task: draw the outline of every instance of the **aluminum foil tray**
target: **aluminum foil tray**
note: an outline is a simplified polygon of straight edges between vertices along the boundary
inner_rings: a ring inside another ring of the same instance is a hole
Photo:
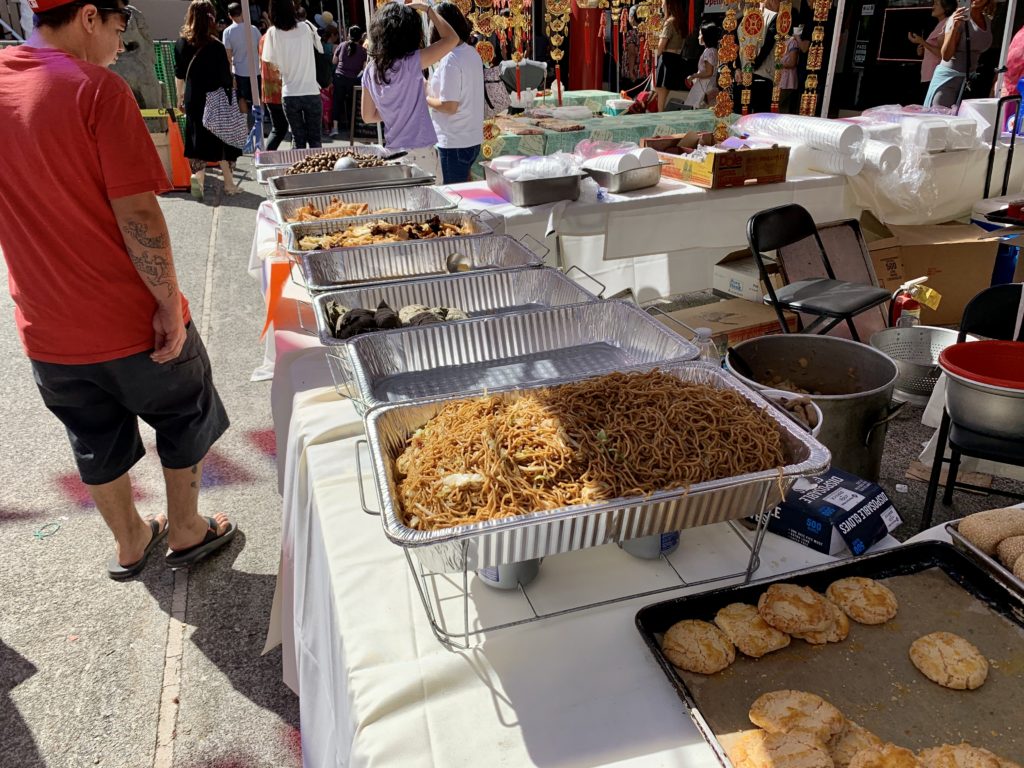
[[[308,148],[285,150],[261,151],[256,154],[254,160],[254,167],[261,168],[279,166],[290,166],[310,156],[326,152],[347,150],[359,155],[380,157],[390,154],[390,151],[379,145],[365,145],[345,146],[339,150],[333,147]]]
[[[560,177],[522,181],[512,181],[507,179],[500,173],[492,169],[489,163],[482,163],[486,183],[489,189],[511,204],[518,207],[529,207],[563,200],[576,201],[579,197],[582,174]]]
[[[542,257],[511,237],[494,235],[476,237],[446,238],[367,247],[304,252],[297,257],[308,291],[317,292],[350,285],[388,282],[486,269],[500,270],[524,267],[538,267],[544,262]]]
[[[692,343],[675,334],[634,305],[614,300],[495,315],[453,323],[427,325],[361,335],[351,340],[336,357],[341,362],[339,389],[364,410],[385,404],[434,397],[466,396],[502,388],[528,386],[545,381],[578,378],[634,365],[695,359],[699,352]]]
[[[290,175],[277,174],[281,169],[268,168],[257,171],[257,178],[266,177],[270,197],[276,199],[283,197],[302,195],[312,195],[331,192],[404,186],[432,185],[436,180],[435,176],[426,172],[414,165],[393,164],[381,167],[310,173]]]
[[[428,421],[451,397],[382,406],[367,413],[365,423],[385,534],[396,545],[411,549],[425,569],[440,573],[490,567],[608,544],[613,542],[756,515],[778,503],[780,490],[786,490],[796,478],[821,474],[828,468],[831,456],[825,447],[768,405],[763,398],[720,369],[703,363],[683,363],[639,365],[635,370],[659,368],[683,379],[737,392],[767,411],[783,437],[787,463],[781,473],[774,469],[694,485],[690,487],[587,505],[578,505],[434,531],[416,531],[405,526],[399,519],[393,468],[410,435]],[[580,379],[573,377],[537,385],[545,387]],[[515,398],[517,389],[491,393]]]
[[[371,213],[383,209],[395,209],[399,211],[434,211],[455,209],[458,205],[458,200],[434,187],[426,186],[400,187],[343,192],[329,194],[289,197],[276,200],[273,204],[278,220],[282,226],[288,225],[299,209],[309,204],[322,210],[335,201],[346,203],[365,203],[369,205]],[[337,221],[354,217],[327,218],[316,221]]]
[[[472,317],[598,301],[596,297],[558,270],[549,268],[523,268],[503,271],[486,271],[415,280],[316,294],[313,299],[320,341],[326,346],[346,345],[357,337],[345,340],[336,339],[326,324],[325,304],[332,300],[348,308],[376,308],[382,300],[396,310],[411,304],[460,308]]]
[[[996,558],[987,554],[958,531],[959,521],[955,521],[946,524],[945,529],[949,534],[954,547],[963,552],[973,559],[996,579],[1024,597],[1024,581],[1018,578]]]
[[[286,224],[282,227],[284,247],[294,257],[312,252],[299,250],[299,242],[302,237],[309,235],[323,235],[343,230],[362,223],[382,221],[392,223],[415,222],[424,222],[436,217],[442,222],[470,228],[470,234],[462,237],[494,234],[494,230],[474,212],[459,210],[427,211],[404,212],[389,214],[373,214],[338,220],[326,220]],[[397,243],[381,243],[355,247],[376,249],[393,246]],[[354,247],[325,249],[325,250],[338,251],[350,250]],[[411,243],[434,242],[434,239],[424,241],[405,241],[401,244]],[[443,240],[454,238],[437,238]]]
[[[660,181],[662,174],[662,163],[656,165],[643,167],[618,173],[614,173],[587,168],[583,168],[586,173],[610,193],[622,193],[656,186]]]

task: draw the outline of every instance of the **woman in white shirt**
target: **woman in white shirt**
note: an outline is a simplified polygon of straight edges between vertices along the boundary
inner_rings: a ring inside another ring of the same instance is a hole
[[[262,59],[277,68],[281,75],[282,85],[283,107],[290,127],[294,148],[321,148],[322,104],[319,85],[316,78],[315,52],[323,52],[322,44],[316,32],[310,24],[298,21],[293,0],[272,0],[271,11],[272,27],[268,30],[263,48]]]
[[[428,85],[427,103],[438,140],[438,146],[444,184],[469,182],[470,170],[477,157],[483,140],[484,96],[483,64],[471,41],[471,26],[455,3],[443,2],[435,7],[435,12],[452,27],[461,42],[440,61],[430,78]],[[439,32],[434,27],[431,42],[440,40]]]

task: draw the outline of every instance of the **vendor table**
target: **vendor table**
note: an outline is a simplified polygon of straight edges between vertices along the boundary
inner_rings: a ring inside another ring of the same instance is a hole
[[[278,363],[272,397],[284,491],[281,565],[267,646],[283,642],[284,680],[299,693],[304,764],[312,766],[556,765],[563,766],[714,766],[714,759],[638,635],[632,620],[640,606],[695,589],[644,597],[488,634],[466,652],[446,651],[432,634],[403,553],[385,539],[379,519],[360,510],[356,457],[361,424],[350,404],[335,394],[321,348],[314,337],[303,334],[294,318],[307,309],[290,286],[275,318]],[[678,584],[678,577],[666,561],[638,561],[613,545],[544,559],[539,578],[528,588],[536,610],[544,612]],[[727,524],[687,530],[669,561],[688,582],[743,569],[748,552]],[[471,618],[488,625],[524,617],[530,610],[522,594],[496,591],[471,580]],[[759,579],[832,559],[768,533],[761,551]],[[441,580],[438,603],[447,617],[458,602]],[[879,546],[895,546],[891,537]]]
[[[542,134],[524,136],[503,134],[491,143],[495,150],[493,156],[514,155],[536,156],[552,154],[560,151],[571,152],[580,141],[587,139],[607,141],[639,143],[641,139],[657,135],[713,130],[717,120],[709,110],[690,110],[674,112],[649,114],[609,116],[580,121],[584,128],[580,131],[558,132],[545,130]],[[478,162],[474,167],[474,175],[481,179],[483,174]]]
[[[580,90],[574,91],[564,90],[562,94],[562,106],[586,106],[594,112],[598,112],[602,110],[607,100],[621,98],[619,93],[600,90]],[[557,106],[557,98],[553,90],[550,95],[542,98],[536,103],[544,107]]]

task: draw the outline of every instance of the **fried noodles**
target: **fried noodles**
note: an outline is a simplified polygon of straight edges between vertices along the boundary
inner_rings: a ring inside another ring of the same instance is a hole
[[[616,373],[580,382],[526,392],[510,397],[492,396],[449,402],[410,438],[395,466],[402,522],[412,529],[432,530],[568,506],[639,495],[780,467],[785,463],[780,432],[772,419],[736,392],[688,382],[657,370],[647,373]]]

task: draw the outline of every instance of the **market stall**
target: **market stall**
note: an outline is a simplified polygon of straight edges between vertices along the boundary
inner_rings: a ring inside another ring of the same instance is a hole
[[[816,751],[852,717],[884,738],[922,748],[960,736],[1013,755],[1018,743],[1005,727],[992,737],[978,720],[896,723],[908,695],[901,692],[869,712],[870,689],[842,690],[820,665],[873,664],[872,680],[899,658],[898,680],[931,710],[946,694],[912,669],[902,646],[928,631],[933,604],[957,605],[954,629],[983,604],[985,635],[972,638],[1000,665],[1015,627],[998,613],[1021,599],[984,569],[972,573],[969,590],[942,575],[977,567],[949,548],[899,548],[888,533],[900,520],[884,492],[869,481],[836,473],[812,396],[795,411],[761,397],[768,380],[725,373],[709,333],[673,332],[631,303],[599,300],[597,287],[627,287],[645,298],[705,286],[713,259],[741,243],[751,213],[798,200],[818,217],[840,218],[847,210],[845,173],[785,173],[786,151],[743,138],[712,148],[671,135],[648,145],[553,163],[545,156],[487,165],[487,182],[436,189],[411,170],[397,170],[373,148],[323,171],[306,158],[277,176],[263,171],[273,200],[261,207],[250,269],[264,280],[273,379],[272,400],[283,503],[282,553],[268,645],[283,644],[284,678],[301,696],[304,757],[315,764],[459,763],[630,765],[742,764],[729,737],[750,725],[745,716],[755,698],[777,689],[813,690],[844,710]],[[899,596],[883,618],[852,620],[821,595],[841,576],[890,583]],[[740,602],[779,636],[764,662],[715,614]],[[813,604],[806,619],[788,624],[760,605],[781,573]],[[651,186],[631,192],[583,194],[582,170],[606,181],[630,169],[652,173]],[[721,660],[689,659],[688,642],[672,649],[675,629],[714,634]],[[981,695],[997,703],[1014,687],[1014,677],[999,673]],[[703,188],[657,177],[667,169],[689,180],[701,164],[711,170]],[[857,358],[837,350],[834,370],[857,379]],[[719,158],[751,175],[731,188]],[[866,434],[884,442],[885,414]],[[869,556],[841,564],[835,555],[870,550]],[[561,270],[575,266],[585,272],[576,284]],[[821,143],[837,129],[812,126]],[[601,243],[594,253],[572,248],[591,240]],[[820,543],[806,532],[828,527]]]

